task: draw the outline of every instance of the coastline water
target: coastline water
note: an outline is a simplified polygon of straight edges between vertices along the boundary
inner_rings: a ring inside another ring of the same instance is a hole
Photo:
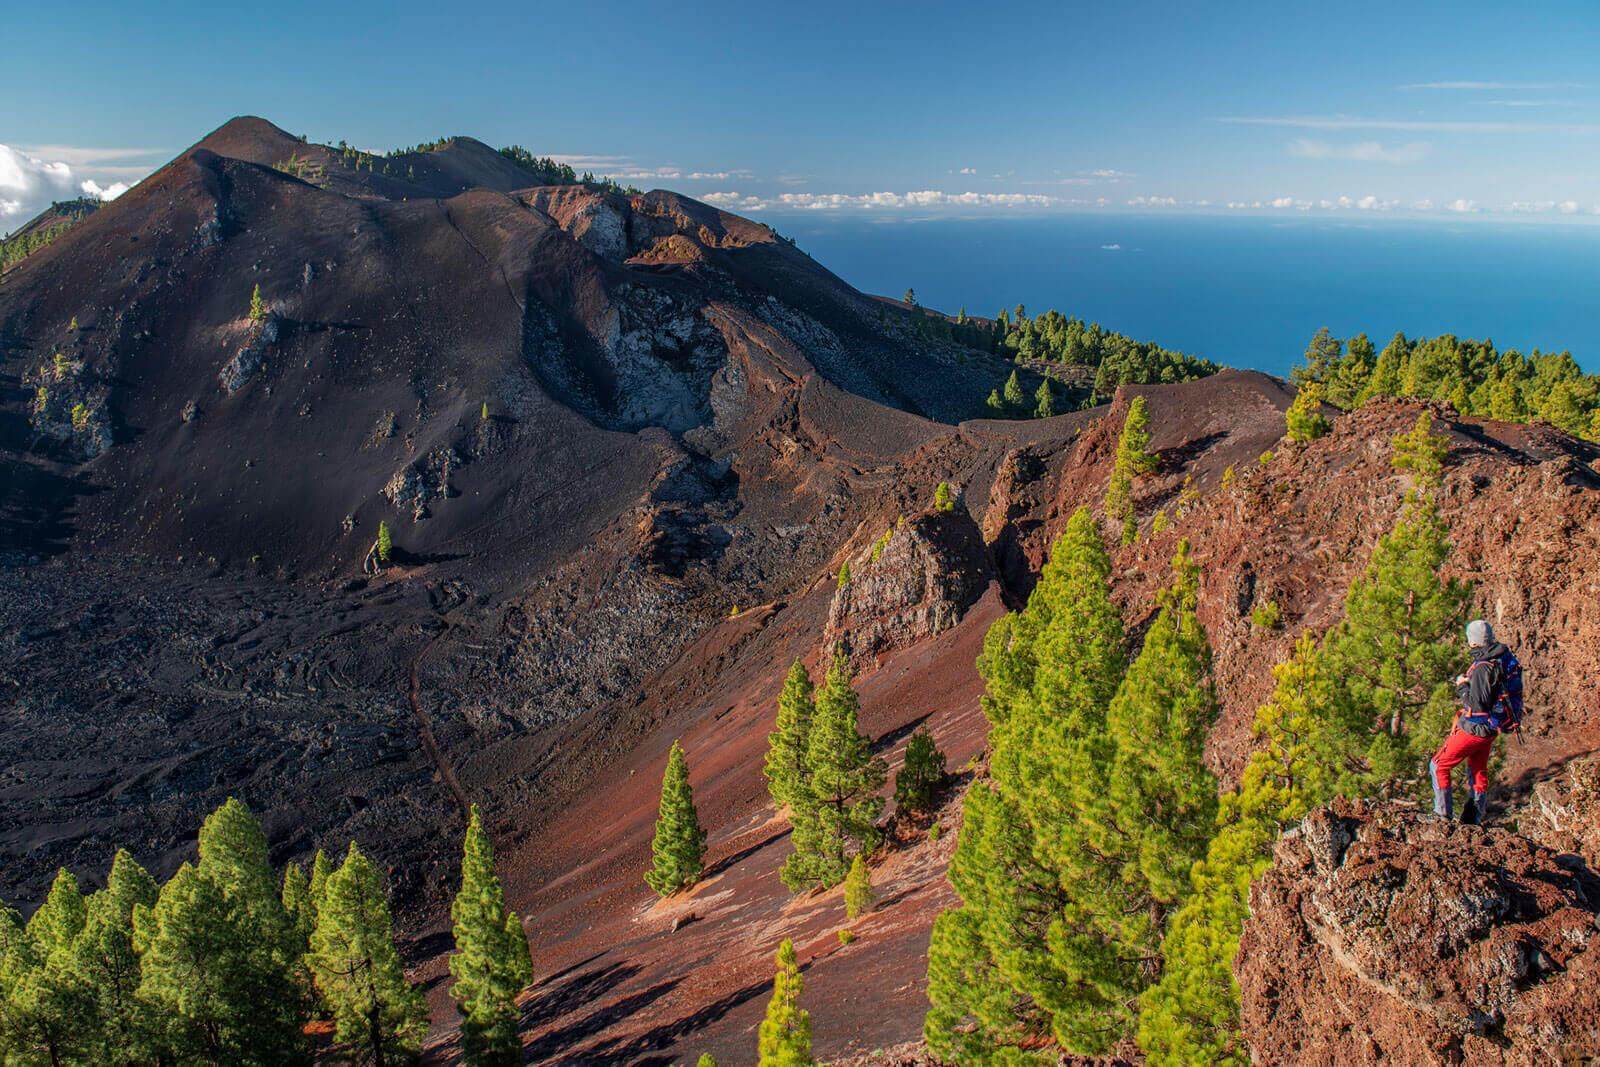
[[[1380,349],[1397,329],[1411,336],[1449,332],[1463,337],[1492,338],[1499,347],[1571,352],[1587,372],[1600,371],[1600,225],[1430,221],[1101,214],[994,218],[886,219],[880,216],[776,216],[769,221],[822,263],[863,291],[898,297],[911,286],[924,306],[985,316],[1023,302],[1031,315],[1053,307],[1133,336],[1233,365],[1283,374],[1298,361],[1315,329],[1325,325],[1342,337],[1365,331]]]

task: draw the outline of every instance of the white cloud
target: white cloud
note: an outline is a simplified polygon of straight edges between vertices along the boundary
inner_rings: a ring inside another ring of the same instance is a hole
[[[914,190],[905,192],[884,191],[860,194],[800,192],[783,193],[770,197],[727,191],[706,194],[702,199],[716,206],[732,210],[757,211],[771,210],[824,211],[866,210],[871,211],[940,208],[1042,208],[1066,203],[1055,197],[1029,193],[949,192],[934,190]]]
[[[0,225],[0,232],[15,228],[46,208],[54,200],[69,198],[76,194],[71,167],[64,161],[50,161],[0,143],[0,218],[6,221]]]
[[[1100,246],[1102,250],[1111,251],[1122,251],[1122,246],[1118,243],[1113,243],[1109,244],[1104,244]]]
[[[80,188],[83,193],[106,202],[114,200],[127,191],[131,186],[125,182],[116,182],[104,188],[91,178],[80,182]]]
[[[1581,83],[1521,83],[1486,81],[1437,81],[1431,82],[1406,84],[1399,87],[1404,90],[1467,91],[1547,91],[1557,89],[1585,88]]]
[[[958,169],[955,173],[965,176],[975,176],[978,172],[976,168],[972,167],[963,167]]]
[[[1427,142],[1415,142],[1390,146],[1376,141],[1365,141],[1343,144],[1336,144],[1319,140],[1301,138],[1290,142],[1288,151],[1291,155],[1309,159],[1393,163],[1400,164],[1418,162],[1428,154],[1431,147]]]
[[[1375,130],[1417,132],[1474,133],[1560,133],[1570,135],[1587,135],[1600,133],[1600,123],[1520,123],[1496,121],[1397,120],[1338,115],[1328,116],[1290,116],[1222,116],[1213,121],[1235,125],[1330,130]]]
[[[1137,196],[1126,200],[1127,206],[1138,207],[1176,207],[1178,203],[1177,199],[1169,196]]]
[[[1469,199],[1461,198],[1453,201],[1446,205],[1446,210],[1458,213],[1475,213],[1481,209],[1476,202]]]

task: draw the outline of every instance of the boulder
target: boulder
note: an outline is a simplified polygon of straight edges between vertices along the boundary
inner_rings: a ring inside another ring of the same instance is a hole
[[[1508,830],[1441,820],[1401,805],[1340,802],[1314,812],[1278,843],[1273,866],[1256,882],[1235,968],[1242,995],[1242,1028],[1255,1062],[1265,1064],[1340,1063],[1543,1064],[1600,1056],[1600,880],[1576,856],[1559,854]]]

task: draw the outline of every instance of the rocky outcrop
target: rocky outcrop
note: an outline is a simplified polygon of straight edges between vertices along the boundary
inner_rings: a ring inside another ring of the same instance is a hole
[[[1600,758],[1592,757],[1571,762],[1559,774],[1536,784],[1519,827],[1542,844],[1562,852],[1571,852],[1582,856],[1592,869],[1600,870]]]
[[[454,447],[440,447],[396,472],[385,486],[383,494],[397,509],[410,511],[414,522],[429,517],[429,502],[451,496],[450,478],[453,470],[460,462],[460,457]]]
[[[269,316],[258,324],[253,325],[249,332],[249,341],[237,351],[218,372],[218,381],[224,392],[231,396],[246,384],[262,366],[269,348],[278,341],[280,333],[279,320],[274,316]]]
[[[889,649],[902,647],[952,628],[982,594],[994,573],[976,523],[964,509],[931,511],[897,523],[862,557],[850,560],[850,579],[838,587],[831,604],[823,641],[830,654],[838,650],[858,665]]]
[[[1600,881],[1577,857],[1560,855],[1510,831],[1439,820],[1396,805],[1338,802],[1315,812],[1279,842],[1273,867],[1256,882],[1235,968],[1242,992],[1242,1025],[1255,1062],[1266,1064],[1337,1063],[1533,1064],[1584,1060],[1600,1052]]]

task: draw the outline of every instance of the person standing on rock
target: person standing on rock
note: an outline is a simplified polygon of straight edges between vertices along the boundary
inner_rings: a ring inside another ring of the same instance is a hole
[[[1508,647],[1496,640],[1492,627],[1482,619],[1468,623],[1466,634],[1472,660],[1466,672],[1456,678],[1458,710],[1452,732],[1430,762],[1435,814],[1448,818],[1452,815],[1451,771],[1462,762],[1467,763],[1469,795],[1462,814],[1462,823],[1481,823],[1486,815],[1489,761],[1496,736],[1519,729],[1523,711],[1523,688],[1520,664]]]

